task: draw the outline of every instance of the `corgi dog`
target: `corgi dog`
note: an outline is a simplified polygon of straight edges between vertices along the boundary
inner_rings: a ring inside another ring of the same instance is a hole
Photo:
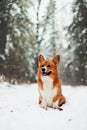
[[[51,60],[46,60],[43,55],[39,55],[38,59],[39,61],[38,60],[39,64],[38,75],[38,81],[37,79],[39,94],[39,99],[38,103],[44,108],[47,110],[48,106],[49,107],[56,109],[63,110],[63,109],[59,107],[62,106],[65,102],[66,104],[66,99],[62,94],[61,80],[59,79],[57,67],[58,67],[60,61],[60,57],[61,56],[57,55]]]

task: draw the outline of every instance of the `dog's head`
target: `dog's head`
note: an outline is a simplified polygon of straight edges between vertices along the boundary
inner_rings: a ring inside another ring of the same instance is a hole
[[[42,77],[43,76],[51,76],[51,77],[56,74],[58,73],[57,70],[57,68],[59,64],[60,60],[60,56],[58,55],[57,55],[51,60],[46,60],[43,55],[39,55],[39,59],[38,57],[39,61],[39,71]]]

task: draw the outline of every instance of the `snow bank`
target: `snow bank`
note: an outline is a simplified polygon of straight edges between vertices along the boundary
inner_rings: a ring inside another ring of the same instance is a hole
[[[55,110],[50,108],[47,110],[42,109],[38,104],[38,93],[37,84],[27,85],[12,85],[5,83],[1,83],[0,86],[0,130],[87,130],[87,87],[82,87],[84,86],[79,87],[63,86],[63,93],[66,97],[67,99],[67,103],[62,107],[63,109],[63,111]]]

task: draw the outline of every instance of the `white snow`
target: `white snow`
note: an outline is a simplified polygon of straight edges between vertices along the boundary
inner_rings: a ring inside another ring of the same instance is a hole
[[[25,85],[11,85],[7,83],[0,83],[0,130],[87,130],[87,86],[83,87],[83,86],[78,87],[64,86],[63,87],[63,93],[66,97],[67,99],[67,103],[62,107],[63,109],[63,111],[55,110],[50,108],[47,110],[45,110],[38,105],[38,91],[37,84]]]

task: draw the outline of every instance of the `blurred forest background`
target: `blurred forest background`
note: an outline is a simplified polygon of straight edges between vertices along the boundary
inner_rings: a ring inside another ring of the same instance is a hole
[[[68,0],[68,2],[63,4],[64,0],[58,2],[58,0],[4,0],[0,0],[0,82],[3,81],[7,81],[11,83],[32,83],[36,82],[37,77],[38,61],[38,55],[41,53],[46,57],[49,59],[53,57],[54,55],[59,54],[61,57],[61,62],[59,68],[59,70],[60,76],[63,82],[63,84],[80,85],[87,85],[87,1],[85,0]],[[71,6],[71,12],[69,11]],[[72,19],[68,18],[72,16]],[[66,17],[66,22],[65,20]]]

